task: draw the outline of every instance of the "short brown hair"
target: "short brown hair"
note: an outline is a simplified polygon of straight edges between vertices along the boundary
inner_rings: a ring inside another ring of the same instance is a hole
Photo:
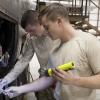
[[[21,25],[23,29],[24,27],[24,30],[27,25],[28,24],[34,23],[35,24],[39,22],[38,18],[38,14],[39,15],[37,11],[33,10],[28,10],[25,12],[24,13],[22,16],[21,21]]]
[[[59,3],[55,3],[51,4],[40,11],[39,17],[40,21],[41,19],[45,14],[47,18],[53,21],[57,19],[56,18],[60,16],[60,17],[64,18],[68,21],[69,20],[68,15],[68,11],[66,7]]]

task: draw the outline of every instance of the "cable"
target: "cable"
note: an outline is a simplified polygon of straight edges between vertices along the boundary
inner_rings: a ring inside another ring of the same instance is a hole
[[[90,0],[96,7],[100,9],[100,6],[99,6],[96,4],[91,0]]]

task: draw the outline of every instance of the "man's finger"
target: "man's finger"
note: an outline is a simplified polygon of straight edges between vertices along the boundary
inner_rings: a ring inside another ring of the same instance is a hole
[[[6,93],[12,93],[13,91],[13,89],[12,88],[8,88],[3,91]]]
[[[57,76],[61,78],[65,78],[64,74],[63,74],[59,72],[55,69],[54,71],[53,69],[55,76]]]
[[[67,74],[68,71],[64,71],[57,68],[55,70],[60,73],[64,75],[68,75]]]
[[[54,74],[53,75],[52,77],[59,81],[62,81],[62,79]]]
[[[2,89],[0,89],[0,94],[3,93],[4,90]]]
[[[66,72],[72,76],[76,75],[71,71]]]

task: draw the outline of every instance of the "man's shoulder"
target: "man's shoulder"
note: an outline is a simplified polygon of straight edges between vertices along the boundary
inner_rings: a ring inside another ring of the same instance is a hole
[[[79,39],[77,39],[77,42],[82,49],[84,49],[85,52],[87,48],[93,47],[93,45],[95,45],[100,46],[100,42],[97,37],[91,34],[92,33],[84,32],[79,33],[81,34],[79,37]]]
[[[80,33],[79,31],[80,37],[80,38],[86,40],[86,41],[89,40],[93,39],[97,39],[93,34],[86,32],[81,31]]]
[[[83,44],[86,45],[86,44],[91,42],[92,41],[97,41],[99,40],[95,37],[97,36],[92,35],[91,33],[80,31],[79,32],[78,30],[77,35],[73,40],[74,40],[75,43],[75,41],[81,45]]]

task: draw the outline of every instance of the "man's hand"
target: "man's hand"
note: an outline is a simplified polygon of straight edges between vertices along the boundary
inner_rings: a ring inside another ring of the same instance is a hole
[[[21,89],[19,87],[13,86],[14,87],[10,87],[8,88],[3,91],[3,94],[9,97],[9,98],[13,98],[17,96],[21,95]]]
[[[3,92],[3,88],[8,85],[7,80],[4,79],[0,79],[0,94]]]
[[[54,78],[59,81],[63,83],[63,84],[72,85],[76,85],[76,83],[79,77],[78,75],[72,73],[72,71],[65,71],[57,69],[54,69],[53,72],[54,72],[53,77]]]

